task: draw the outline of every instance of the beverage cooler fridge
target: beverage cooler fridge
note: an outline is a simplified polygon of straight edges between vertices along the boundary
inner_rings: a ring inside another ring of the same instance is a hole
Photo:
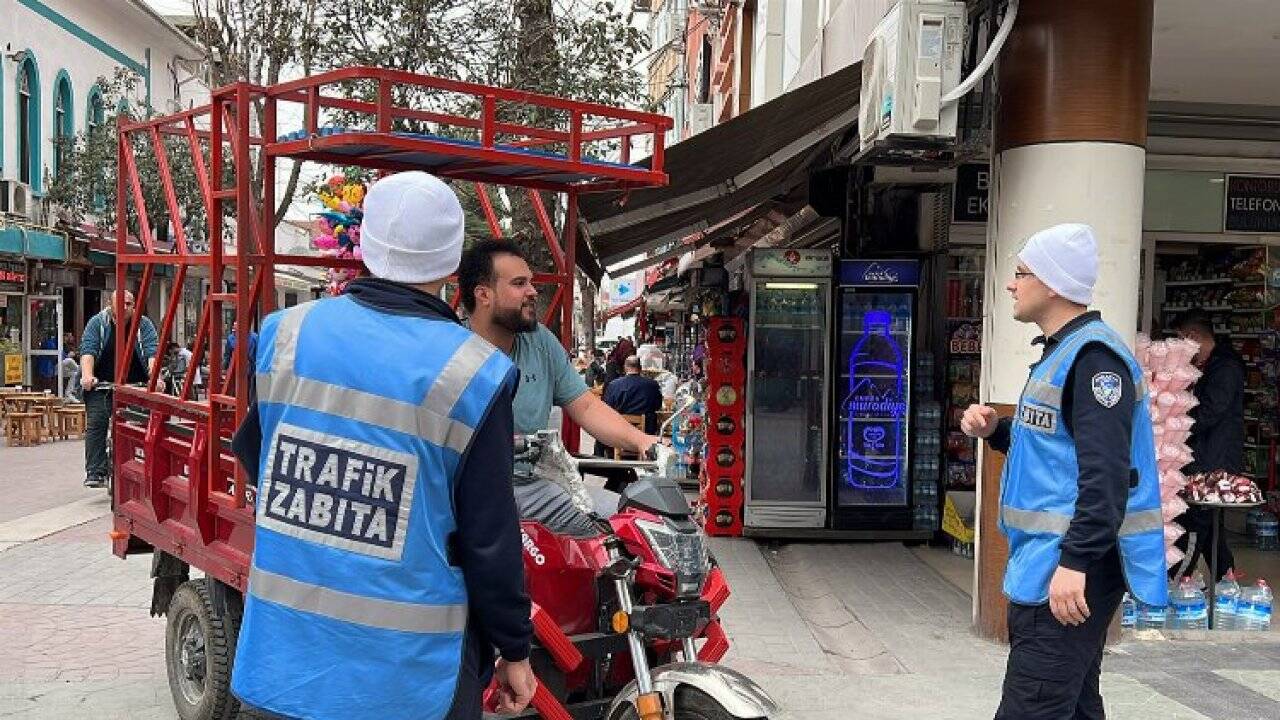
[[[913,369],[918,365],[912,355],[915,338],[920,267],[915,260],[844,260],[839,263],[833,313],[836,326],[832,375],[831,514],[830,528],[852,536],[880,539],[924,539],[933,535],[912,516],[917,502],[913,474],[927,475],[929,468],[913,467]],[[937,462],[921,452],[921,462]]]
[[[747,403],[747,454],[744,519],[745,532],[775,529],[822,529],[827,526],[828,490],[826,454],[829,371],[830,306],[832,275],[832,255],[824,250],[753,249],[744,258],[743,288],[750,298]]]

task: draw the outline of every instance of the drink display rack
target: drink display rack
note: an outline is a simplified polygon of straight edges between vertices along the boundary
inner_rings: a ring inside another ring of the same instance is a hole
[[[972,490],[976,484],[976,461],[977,441],[964,435],[960,429],[960,421],[964,411],[970,404],[978,402],[981,359],[982,314],[984,251],[975,249],[953,250],[948,258],[945,300],[946,319],[945,408],[944,449],[946,489],[951,490]]]

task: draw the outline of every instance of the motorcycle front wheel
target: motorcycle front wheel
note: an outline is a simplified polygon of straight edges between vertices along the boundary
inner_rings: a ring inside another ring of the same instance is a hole
[[[683,686],[678,688],[675,693],[675,720],[739,720],[710,696],[692,687]],[[639,720],[639,716],[634,707],[630,707],[614,715],[611,720]],[[752,720],[768,720],[768,718],[758,718]]]

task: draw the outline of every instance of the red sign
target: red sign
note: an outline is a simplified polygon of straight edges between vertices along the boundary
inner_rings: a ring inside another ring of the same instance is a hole
[[[26,284],[27,276],[25,264],[20,262],[0,261],[0,284],[7,285],[16,285],[20,289],[24,289]]]

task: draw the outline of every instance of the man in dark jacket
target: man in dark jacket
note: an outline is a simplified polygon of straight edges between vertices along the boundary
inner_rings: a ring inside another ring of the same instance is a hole
[[[1178,317],[1172,326],[1181,337],[1195,341],[1200,347],[1192,361],[1203,373],[1191,390],[1200,403],[1189,414],[1195,421],[1187,443],[1193,454],[1193,462],[1184,468],[1186,474],[1223,470],[1236,474],[1243,472],[1243,447],[1244,431],[1243,408],[1245,369],[1243,361],[1228,342],[1219,342],[1215,336],[1211,317],[1201,309],[1193,309]],[[1176,519],[1189,532],[1176,542],[1187,556],[1173,571],[1180,575],[1191,575],[1200,556],[1207,557],[1206,548],[1211,542],[1216,551],[1219,579],[1234,567],[1234,558],[1224,537],[1212,538],[1212,519],[1206,510],[1194,508]]]
[[[123,292],[123,298],[117,298],[121,291],[115,291],[110,297],[110,304],[89,320],[82,334],[81,347],[81,380],[86,408],[85,477],[84,484],[88,487],[104,487],[109,470],[107,452],[107,437],[112,409],[112,390],[98,388],[99,382],[116,383],[116,339],[118,335],[116,317],[116,300],[120,299],[123,310],[123,322],[118,324],[120,328],[127,328],[134,312],[134,296],[128,291]],[[148,317],[142,314],[132,352],[126,354],[129,366],[124,372],[124,383],[131,384],[145,382],[158,351],[158,336],[154,325]]]
[[[663,400],[660,387],[656,381],[641,374],[641,364],[638,356],[632,355],[624,360],[625,375],[611,383],[605,391],[603,399],[605,403],[622,415],[643,415],[645,419],[645,433],[657,433],[656,412],[662,408]]]

